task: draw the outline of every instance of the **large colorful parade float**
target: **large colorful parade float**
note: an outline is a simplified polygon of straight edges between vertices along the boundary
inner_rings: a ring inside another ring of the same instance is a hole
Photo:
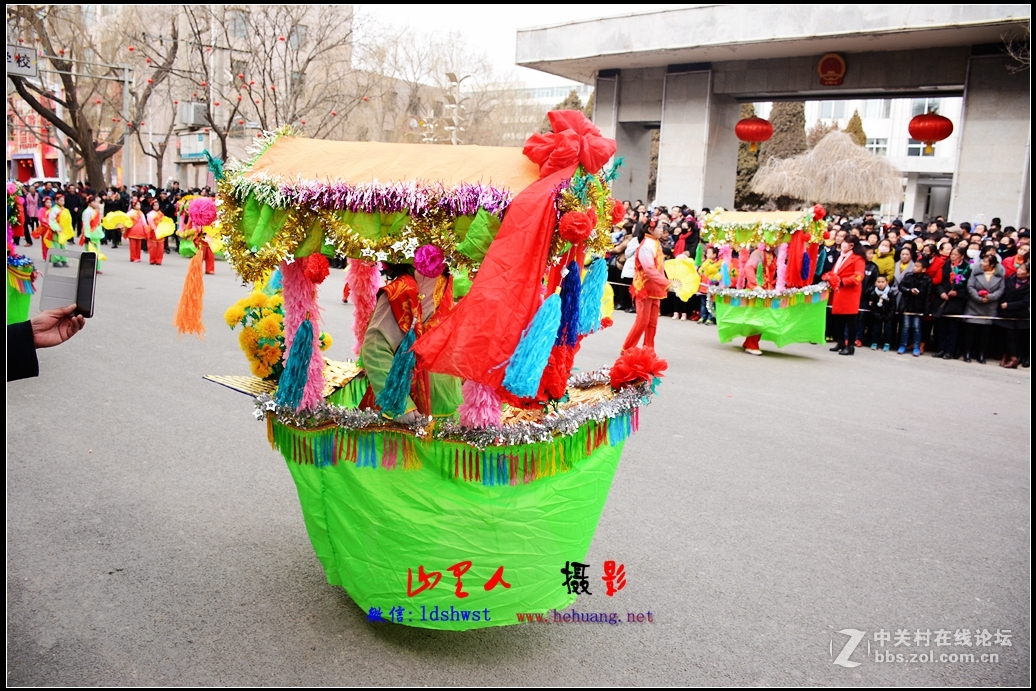
[[[709,287],[709,295],[714,304],[720,342],[725,343],[737,337],[755,338],[770,341],[780,347],[793,343],[823,343],[829,287],[826,282],[813,283],[819,248],[826,226],[824,208],[817,206],[807,211],[775,212],[740,212],[717,209],[706,216],[702,233],[703,241],[719,246],[722,263],[722,277],[718,284]]]
[[[551,112],[552,133],[533,136],[524,148],[314,141],[283,131],[260,138],[250,160],[228,164],[218,184],[218,213],[195,200],[189,207],[189,222],[219,227],[228,263],[255,290],[225,313],[250,362],[252,375],[207,377],[255,397],[255,416],[264,423],[270,444],[283,455],[296,484],[307,530],[330,584],[341,585],[362,609],[410,626],[463,629],[515,623],[517,613],[559,610],[576,600],[561,571],[586,557],[627,436],[637,429],[639,408],[648,402],[666,364],[649,351],[634,349],[599,371],[573,372],[573,359],[582,339],[611,322],[601,308],[607,273],[601,255],[609,248],[613,219],[624,212],[610,194],[615,147],[580,112]],[[348,257],[346,276],[354,315],[355,361],[329,361],[317,291],[329,274],[328,258]],[[194,258],[175,322],[182,333],[200,333],[201,266]],[[455,302],[451,291],[458,277],[472,282],[464,298]],[[469,616],[431,616],[431,612],[463,612]]]

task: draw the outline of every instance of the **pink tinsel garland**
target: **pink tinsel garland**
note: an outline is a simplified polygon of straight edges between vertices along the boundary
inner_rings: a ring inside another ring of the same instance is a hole
[[[299,261],[289,263],[285,262],[280,265],[283,285],[285,350],[283,359],[286,364],[296,332],[304,319],[308,316],[313,326],[313,353],[310,360],[307,380],[300,405],[300,409],[311,409],[323,401],[324,380],[323,376],[324,360],[319,348],[319,338],[321,327],[321,309],[317,302],[315,285],[306,277],[304,263]]]
[[[349,259],[346,274],[346,282],[350,290],[350,298],[354,307],[353,329],[355,338],[353,349],[355,354],[359,354],[368,325],[376,304],[377,293],[383,284],[377,263],[368,262],[358,259]]]
[[[736,284],[738,289],[744,289],[747,283],[747,263],[752,249],[746,245],[739,250],[738,263],[739,261],[738,274]]]
[[[500,426],[502,413],[501,400],[495,391],[490,387],[477,381],[467,380],[462,383],[462,394],[464,402],[458,409],[461,425],[465,427],[473,427],[477,428],[494,426]]]
[[[776,291],[785,290],[786,286],[786,276],[788,260],[788,255],[789,247],[788,243],[783,243],[779,245],[777,257],[776,284]]]

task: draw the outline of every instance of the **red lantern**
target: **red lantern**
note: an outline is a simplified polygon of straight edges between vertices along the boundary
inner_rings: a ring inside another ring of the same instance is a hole
[[[149,57],[146,57],[145,60],[147,64],[151,64],[152,61],[151,60]]]
[[[333,116],[337,116],[337,112],[335,111],[331,111],[331,115]]]
[[[274,85],[270,85],[270,90],[273,91],[275,90],[275,86]]]
[[[242,73],[240,73],[237,75],[239,79],[243,80],[245,79],[245,75]]]
[[[201,83],[200,81],[200,86],[203,87],[207,87],[207,83],[206,81],[202,81]]]
[[[284,42],[286,40],[285,37],[286,36],[279,36],[279,41]]]
[[[758,150],[758,144],[768,140],[773,136],[774,129],[771,123],[767,120],[754,116],[740,120],[735,127],[735,134],[740,141],[750,142],[750,151],[754,152]]]
[[[242,96],[240,95],[241,94],[237,95],[237,100],[240,101],[242,100]]]
[[[238,122],[238,124],[243,125],[245,124],[245,120],[241,119],[239,119]]]
[[[153,79],[149,78],[147,80],[148,85],[149,84],[153,84]]]
[[[216,107],[218,107],[220,106],[220,102],[218,101],[214,101],[213,105]]]
[[[175,100],[173,101],[174,105],[178,105],[179,101],[177,100]]]
[[[908,130],[911,137],[916,140],[925,143],[924,154],[931,155],[934,151],[933,144],[949,137],[953,131],[953,125],[951,120],[934,112],[929,112],[915,117],[908,123]]]
[[[102,103],[102,100],[99,98],[95,100],[95,103],[99,105],[100,104]]]
[[[130,52],[134,52],[135,51],[135,47],[131,45],[131,46],[128,47],[128,51]]]
[[[304,125],[306,124],[306,120],[304,119],[303,119],[300,121],[302,125]]]

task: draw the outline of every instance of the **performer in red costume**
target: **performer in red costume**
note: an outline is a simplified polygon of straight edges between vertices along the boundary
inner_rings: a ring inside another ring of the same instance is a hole
[[[635,255],[635,272],[630,292],[636,303],[636,319],[622,347],[623,352],[636,347],[643,336],[645,347],[654,348],[654,341],[661,302],[667,295],[670,284],[664,273],[664,255],[659,241],[664,231],[660,224],[650,229],[642,229],[639,240],[640,244]]]
[[[745,265],[743,275],[746,289],[755,289],[761,287],[766,290],[773,290],[776,284],[776,275],[777,263],[772,249],[761,245],[751,253]],[[761,334],[754,334],[746,338],[743,347],[746,352],[753,355],[762,355],[760,344]],[[759,282],[759,269],[762,265],[762,286]],[[741,251],[747,251],[746,247]]]
[[[156,232],[159,224],[164,217],[159,208],[159,203],[156,199],[151,202],[152,209],[147,215],[147,229],[146,233],[149,262],[152,265],[161,265],[164,255],[164,244],[162,240],[157,237]]]
[[[141,210],[141,206],[139,201],[134,200],[131,209],[127,214],[132,223],[131,227],[125,232],[125,237],[129,240],[130,250],[130,262],[141,262],[141,252],[143,241],[147,240],[148,236],[148,225],[147,220],[144,214]]]
[[[841,355],[853,355],[857,332],[857,323],[865,266],[865,257],[863,247],[857,237],[847,236],[841,245],[841,252],[832,271],[828,272],[821,277],[831,285],[833,296],[831,304],[833,321],[832,328],[836,343],[830,350]]]

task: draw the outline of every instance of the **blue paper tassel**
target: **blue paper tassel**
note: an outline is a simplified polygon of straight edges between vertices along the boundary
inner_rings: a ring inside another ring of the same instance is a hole
[[[411,384],[413,372],[416,365],[416,355],[412,352],[412,347],[416,339],[415,329],[412,328],[404,337],[399,347],[394,355],[384,388],[376,397],[376,402],[386,414],[397,416],[406,412],[406,401],[411,389]]]
[[[276,395],[276,400],[279,404],[295,409],[299,407],[308,378],[309,367],[312,356],[313,326],[310,320],[306,319],[299,326],[294,338],[283,373],[280,378]]]
[[[506,389],[516,396],[530,398],[536,395],[543,372],[547,364],[561,321],[561,299],[555,294],[549,296],[539,308],[511,357],[505,373],[503,384]]]
[[[808,252],[804,252],[802,263],[801,276],[801,280],[805,281],[809,279],[811,274],[810,257]]]
[[[567,267],[568,272],[562,280],[561,291],[561,318],[556,338],[555,345],[575,346],[578,341],[580,322],[580,295],[581,291],[580,272],[578,266],[574,260]]]
[[[282,276],[279,268],[274,271],[269,280],[266,287],[266,291],[271,293],[283,290]]]
[[[721,270],[721,281],[723,287],[730,287],[731,283],[731,278],[730,274],[729,265],[727,262],[723,262]]]
[[[586,335],[600,329],[601,323],[601,304],[607,280],[607,264],[603,258],[597,258],[591,264],[584,278],[580,295],[579,312],[579,335]]]

